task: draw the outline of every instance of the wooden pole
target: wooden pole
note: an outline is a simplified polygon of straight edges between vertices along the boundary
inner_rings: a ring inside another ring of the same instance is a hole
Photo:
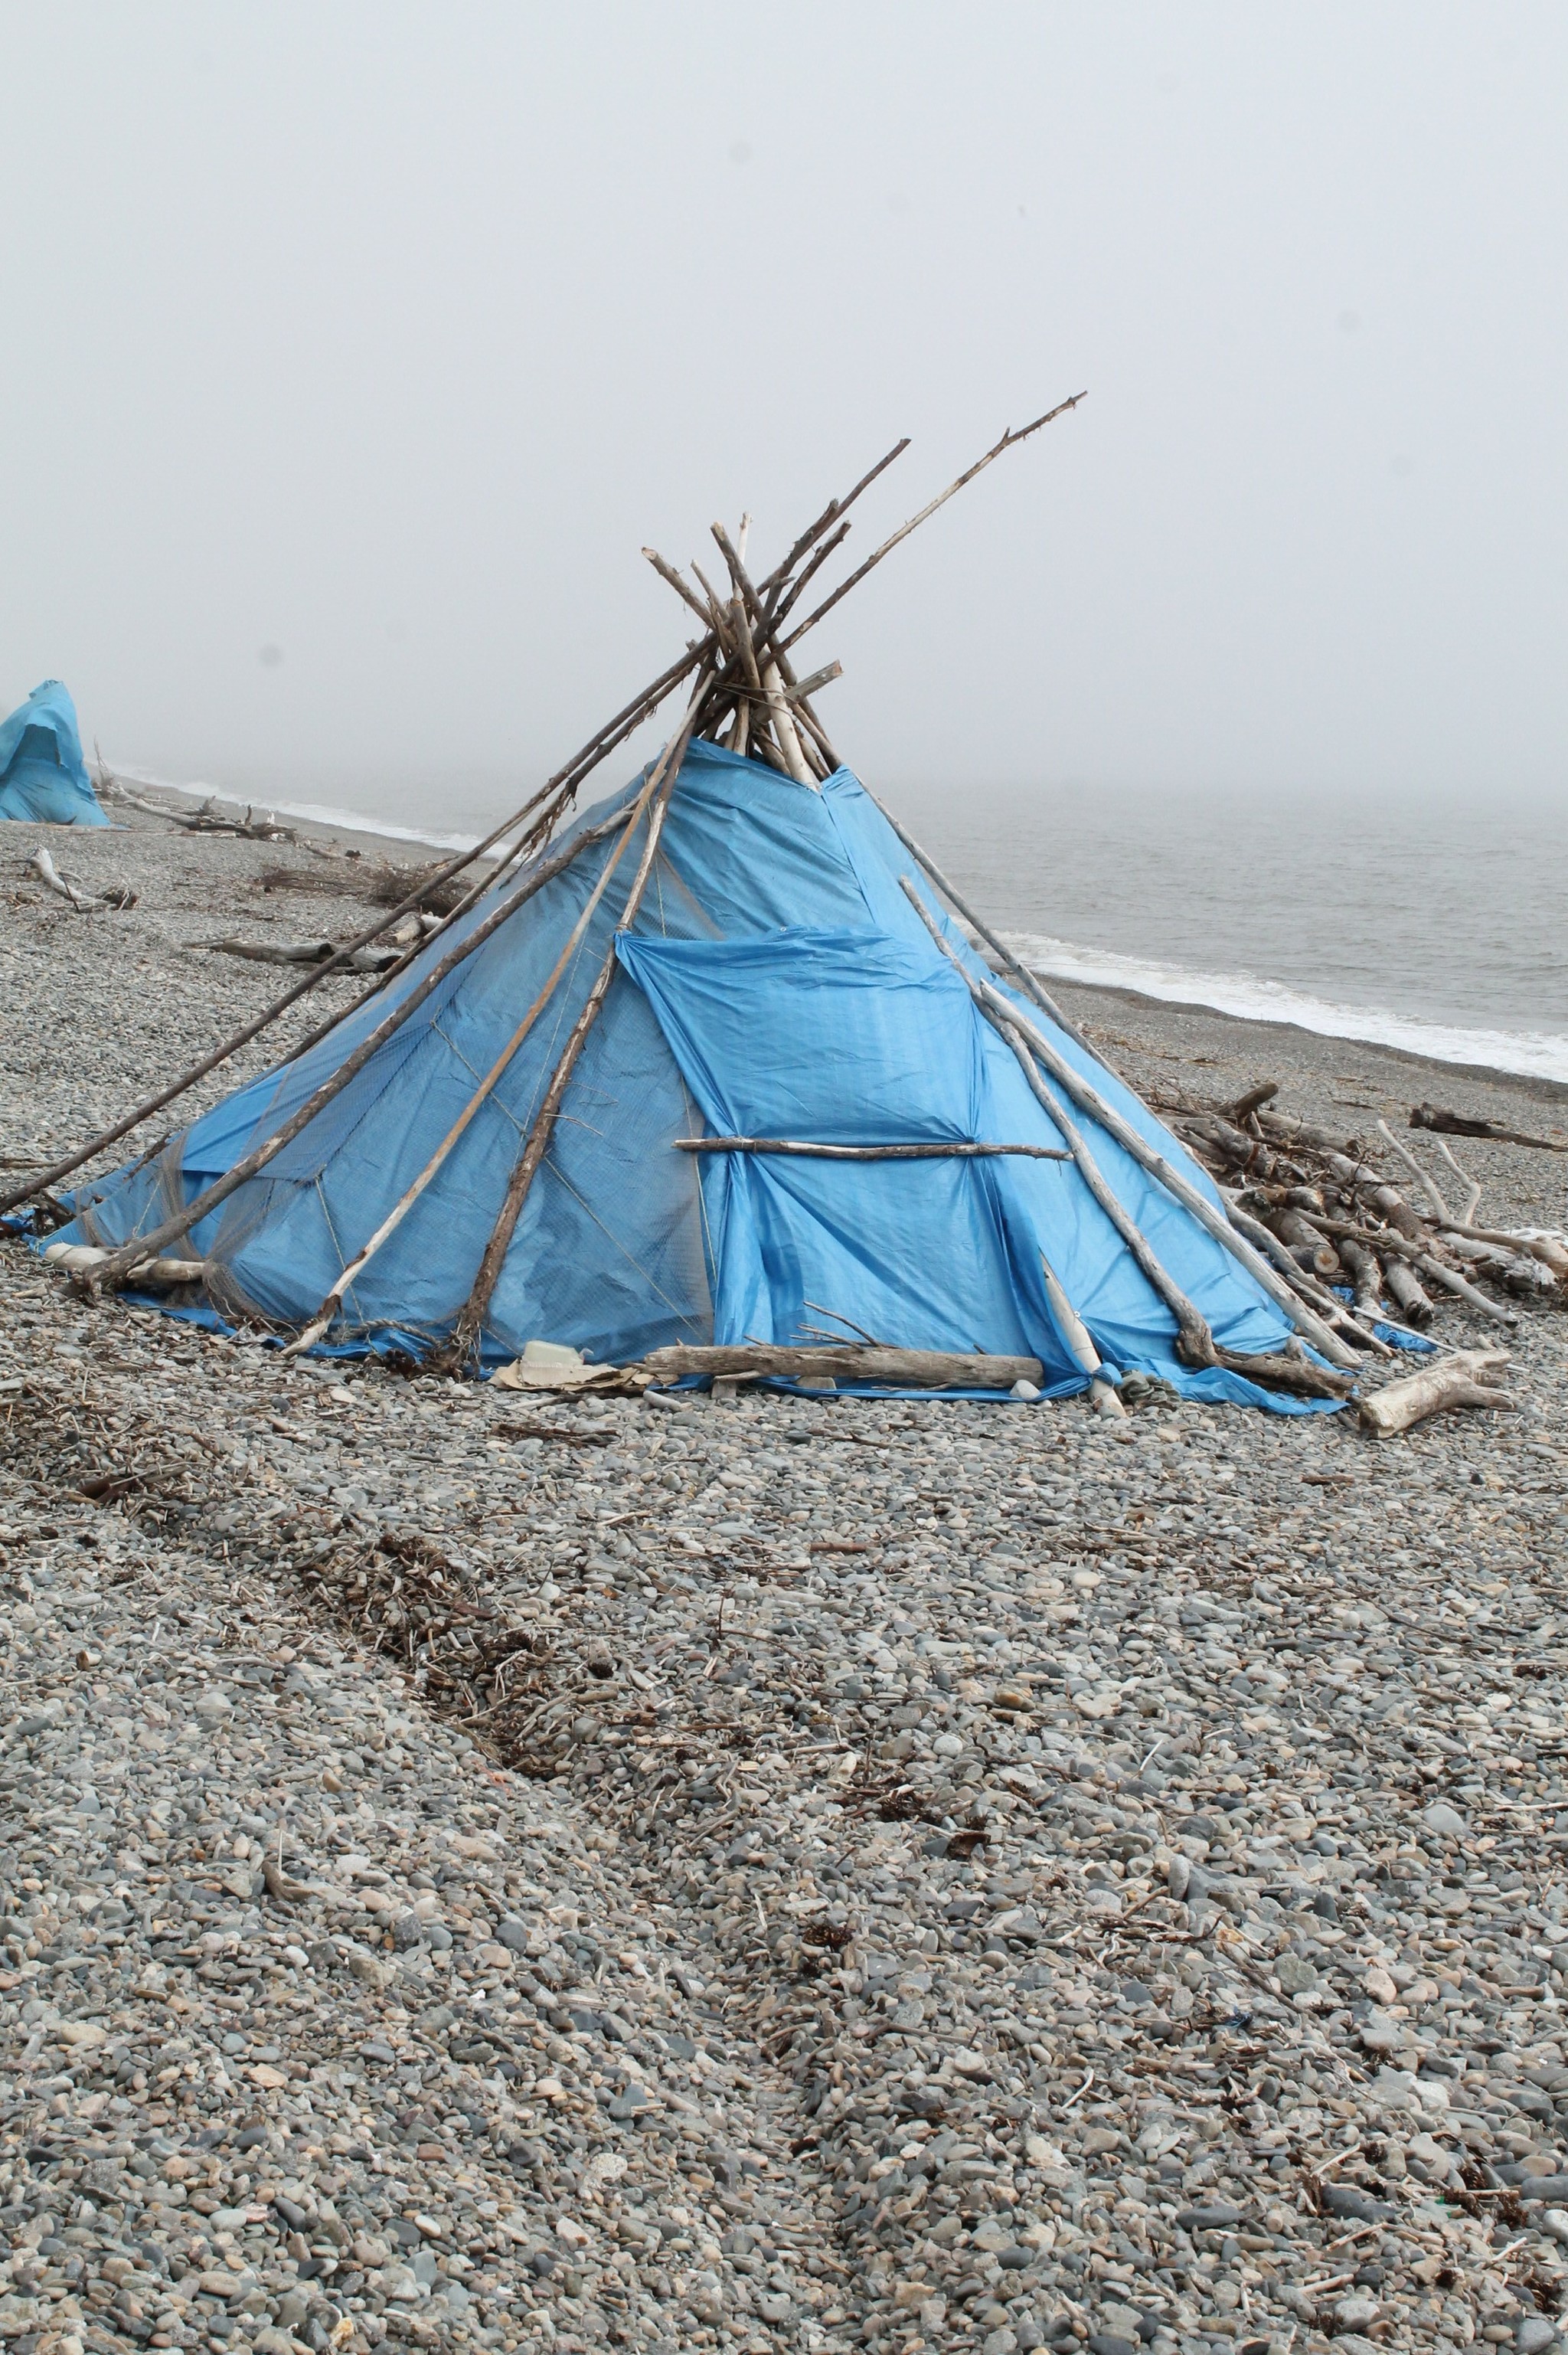
[[[174,1081],[68,1156],[30,1176],[26,1184],[0,1194],[0,1214],[51,1188],[169,1105],[261,1033],[301,997],[345,967],[355,954],[377,939],[419,904],[430,890],[471,866],[536,811],[553,822],[593,770],[650,716],[672,687],[688,674],[703,651],[690,651],[601,729],[529,801],[474,846],[420,879],[419,886],[291,987]],[[366,1002],[364,996],[321,1025],[288,1059],[295,1060]],[[494,879],[487,877],[466,901],[471,907]],[[443,932],[467,911],[461,905],[441,924]],[[376,990],[384,990],[397,976],[397,970],[380,979]],[[413,949],[409,961],[429,944],[423,941]]]
[[[85,1281],[93,1294],[123,1281],[132,1268],[179,1238],[274,1159],[345,1087],[430,995],[544,886],[567,868],[584,848],[606,837],[622,823],[623,813],[620,812],[581,834],[553,858],[546,860],[443,957],[440,958],[410,992],[280,1128],[160,1226],[116,1249]]]
[[[1039,1387],[1045,1378],[1041,1361],[1035,1357],[942,1352],[849,1343],[818,1348],[758,1343],[749,1345],[668,1345],[647,1354],[639,1369],[661,1380],[673,1381],[689,1375],[772,1375],[806,1380],[857,1380],[899,1387],[1010,1390],[1021,1379]]]
[[[546,982],[501,1052],[422,1169],[329,1289],[317,1311],[283,1354],[296,1355],[309,1348],[326,1333],[348,1289],[403,1221],[438,1174],[512,1063],[577,950],[646,806],[652,780],[630,809],[620,840],[607,860]]]
[[[514,1172],[471,1290],[449,1340],[430,1361],[447,1370],[461,1370],[477,1352],[482,1324],[534,1179],[547,1149],[570,1076],[609,988],[618,964],[614,941],[564,1047],[548,1090]],[[647,838],[621,913],[618,932],[630,930],[640,906],[653,863],[665,812],[711,681],[711,672],[701,677],[682,727],[662,753],[639,804],[648,810]]]
[[[863,1161],[1004,1156],[1014,1156],[1059,1161],[1073,1157],[1067,1151],[1033,1145],[937,1141],[853,1146],[744,1136],[715,1136],[674,1139],[674,1149],[694,1153],[731,1153],[789,1156],[841,1160]]]
[[[1086,396],[1086,390],[1064,401],[1015,432],[1009,429],[991,449],[888,538],[789,634],[784,643],[786,651],[826,616],[885,556],[1004,453],[1014,448],[1060,416],[1075,409]]]
[[[916,841],[884,803],[867,788],[868,794],[901,843],[909,851],[935,888],[987,945],[1023,990],[1074,1042],[1107,1070],[1111,1068],[1031,971],[1013,955],[971,908],[926,851]]]
[[[901,885],[941,953],[952,962],[980,1007],[1000,1028],[1004,1022],[1014,1025],[1052,1079],[1227,1250],[1332,1366],[1353,1369],[1357,1361],[1328,1325],[1305,1305],[1260,1254],[1238,1234],[1228,1220],[1061,1056],[1053,1043],[993,986],[970,977],[925,907],[910,878],[900,878]]]

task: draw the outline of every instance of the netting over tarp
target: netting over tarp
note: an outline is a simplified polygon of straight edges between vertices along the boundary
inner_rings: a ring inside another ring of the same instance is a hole
[[[1043,1249],[1108,1365],[1160,1374],[1184,1393],[1297,1409],[1232,1371],[1192,1371],[1173,1356],[1174,1322],[1071,1163],[1011,1158],[840,1163],[677,1150],[676,1139],[715,1132],[861,1143],[938,1139],[1058,1146],[1053,1124],[899,888],[912,863],[857,779],[842,768],[817,792],[704,741],[684,757],[650,884],[630,934],[616,937],[635,855],[624,857],[545,1011],[435,1181],[351,1287],[332,1337],[425,1348],[451,1332],[567,1034],[613,942],[620,965],[572,1079],[539,1179],[530,1192],[484,1325],[484,1357],[493,1363],[540,1337],[624,1362],[669,1341],[796,1341],[827,1312],[898,1347],[1037,1355],[1055,1392],[1083,1388],[1083,1377],[1054,1326],[1039,1265]],[[615,847],[613,838],[589,847],[450,975],[300,1137],[192,1232],[217,1306],[298,1329],[429,1158],[545,983]],[[76,1236],[114,1245],[149,1230],[280,1126],[453,944],[450,934],[308,1054],[237,1092],[172,1144],[158,1162],[84,1190]],[[1291,1329],[1283,1315],[1223,1247],[1108,1135],[1085,1120],[1101,1170],[1223,1347],[1248,1354],[1278,1350]],[[1029,1007],[1062,1053],[1211,1200],[1213,1182],[1129,1090]],[[945,935],[977,972],[968,943],[944,919]]]
[[[85,768],[73,699],[60,681],[47,680],[35,688],[26,702],[0,722],[0,818],[43,823],[105,826],[109,822],[98,802]]]

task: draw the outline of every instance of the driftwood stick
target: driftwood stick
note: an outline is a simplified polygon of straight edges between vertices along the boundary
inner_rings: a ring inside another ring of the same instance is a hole
[[[283,1354],[294,1356],[309,1348],[327,1331],[348,1290],[410,1211],[440,1171],[514,1060],[577,952],[647,805],[653,784],[652,779],[627,815],[621,837],[599,874],[546,980],[499,1055],[428,1161],[355,1255],[346,1264],[313,1316]]]
[[[1568,1277],[1568,1245],[1549,1236],[1532,1236],[1479,1228],[1470,1224],[1455,1222],[1448,1231],[1471,1241],[1497,1245],[1519,1253],[1525,1253],[1539,1260],[1560,1278]]]
[[[935,888],[998,959],[1022,989],[1080,1049],[1107,1069],[1104,1059],[1037,978],[1002,943],[960,895],[957,889],[882,801],[868,791],[868,796]]]
[[[1429,1322],[1435,1312],[1434,1305],[1411,1266],[1392,1251],[1383,1257],[1383,1276],[1388,1291],[1411,1326],[1418,1327]]]
[[[936,1141],[852,1146],[779,1139],[755,1138],[736,1135],[674,1139],[674,1149],[695,1153],[733,1153],[788,1156],[860,1161],[1017,1156],[1060,1162],[1073,1157],[1067,1151],[1034,1145]]]
[[[832,743],[808,701],[802,700],[791,706],[799,726],[805,730],[816,747],[821,761],[821,773],[824,777],[832,774],[843,765]]]
[[[1395,1435],[1433,1414],[1456,1406],[1511,1409],[1515,1401],[1496,1384],[1496,1378],[1509,1362],[1506,1350],[1460,1352],[1393,1382],[1357,1401],[1364,1426],[1380,1437]]]
[[[777,598],[800,562],[831,529],[833,535],[830,546],[837,545],[850,527],[842,520],[868,487],[910,446],[909,437],[902,437],[885,456],[868,470],[842,499],[834,497],[810,526],[797,538],[775,571],[763,585]],[[806,574],[815,568],[814,564],[806,568]]]
[[[1438,1217],[1445,1225],[1453,1223],[1452,1215],[1436,1183],[1389,1129],[1386,1123],[1381,1117],[1377,1124],[1379,1131],[1395,1156],[1415,1178],[1430,1199]]]
[[[1466,1204],[1459,1223],[1467,1226],[1474,1222],[1483,1192],[1483,1185],[1464,1170],[1443,1137],[1439,1135],[1435,1140],[1438,1153],[1453,1172],[1468,1189]]]
[[[514,890],[505,895],[475,928],[434,964],[408,993],[279,1129],[251,1150],[178,1212],[150,1231],[111,1252],[105,1263],[84,1280],[92,1293],[122,1281],[132,1266],[181,1238],[222,1201],[270,1163],[350,1082],[431,994],[541,889],[571,864],[583,849],[621,824],[622,812],[583,832],[552,858],[542,861]]]
[[[1346,1238],[1339,1242],[1339,1254],[1351,1275],[1357,1306],[1369,1316],[1375,1316],[1380,1314],[1382,1305],[1381,1290],[1382,1271],[1374,1253],[1359,1241]]]
[[[71,1153],[34,1176],[26,1186],[0,1196],[0,1213],[13,1209],[35,1195],[48,1190],[162,1111],[258,1036],[291,1006],[420,904],[431,890],[470,866],[529,815],[543,809],[549,821],[600,757],[613,746],[607,740],[602,751],[591,744],[525,805],[472,848],[420,879],[418,887],[243,1025],[164,1087]],[[352,1006],[338,1010],[294,1050],[289,1060],[308,1050],[356,1007]],[[445,930],[472,904],[473,894],[444,921]],[[626,733],[647,714],[640,703],[636,721],[627,721]]]
[[[1236,1260],[1330,1364],[1344,1369],[1355,1364],[1345,1344],[1233,1227],[1227,1218],[1062,1057],[1053,1043],[990,983],[977,982],[969,976],[923,904],[910,879],[900,878],[901,884],[941,953],[949,958],[996,1027],[1012,1024],[1022,1033],[1032,1053],[1059,1087],[1174,1198]]]
[[[1489,1319],[1512,1327],[1518,1325],[1518,1313],[1495,1302],[1467,1279],[1429,1253],[1419,1253],[1414,1261],[1423,1274],[1451,1293]]]
[[[1132,1253],[1142,1273],[1177,1323],[1179,1353],[1194,1366],[1213,1366],[1218,1362],[1215,1345],[1206,1319],[1165,1270],[1145,1237],[1106,1179],[1080,1130],[1041,1076],[1021,1032],[1013,1024],[998,1021],[995,1026],[1013,1052],[1027,1082],[1065,1140],[1086,1188]]]
[[[485,1316],[536,1172],[544,1160],[572,1071],[606,997],[618,966],[613,940],[562,1051],[547,1091],[513,1174],[498,1217],[481,1260],[471,1291],[447,1342],[432,1361],[454,1370],[463,1366],[478,1347]],[[628,931],[635,920],[654,861],[665,812],[711,682],[711,673],[703,674],[682,726],[659,756],[638,803],[639,814],[647,811],[646,837],[639,864],[621,911],[618,931]]]
[[[885,556],[1004,453],[1022,443],[1055,419],[1076,407],[1086,396],[1086,390],[1064,401],[1021,430],[1006,432],[991,448],[889,538],[791,632],[785,643],[786,651],[841,602]]]
[[[1092,1337],[1044,1251],[1039,1253],[1044,1282],[1054,1324],[1069,1354],[1088,1380],[1091,1402],[1097,1412],[1110,1420],[1126,1419],[1127,1410],[1103,1364]]]
[[[47,847],[40,845],[31,854],[28,864],[43,883],[53,892],[69,902],[77,911],[82,913],[101,911],[111,904],[107,900],[69,882],[60,875]]]
[[[708,612],[702,602],[688,586],[677,570],[652,547],[644,546],[641,552],[662,580],[674,590],[706,629],[715,627],[713,615]]]
[[[780,631],[789,613],[800,601],[808,583],[820,568],[842,543],[852,527],[846,519],[820,545],[781,594],[768,599],[768,609],[770,625]]]
[[[777,1375],[809,1380],[858,1380],[903,1387],[1010,1390],[1020,1380],[1040,1386],[1045,1378],[1041,1361],[1033,1357],[940,1352],[890,1347],[848,1345],[815,1348],[757,1344],[730,1346],[673,1345],[652,1351],[641,1362],[641,1370],[670,1382],[689,1376]]]

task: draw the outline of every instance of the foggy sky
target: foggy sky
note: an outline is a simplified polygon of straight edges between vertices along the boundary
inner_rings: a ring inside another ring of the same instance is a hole
[[[1009,425],[1086,386],[1091,397],[927,526],[821,632],[811,658],[846,664],[822,706],[841,749],[874,783],[970,795],[999,788],[1430,794],[1560,791],[1564,781],[1566,16],[1561,8],[1380,0],[1379,6],[952,5],[440,6],[396,0],[0,6],[0,709],[58,674],[112,760],[246,790],[457,817],[511,805],[680,647],[685,617],[637,553],[647,539],[682,561],[749,506],[758,565],[901,432],[915,444],[869,501],[850,544],[860,555]]]

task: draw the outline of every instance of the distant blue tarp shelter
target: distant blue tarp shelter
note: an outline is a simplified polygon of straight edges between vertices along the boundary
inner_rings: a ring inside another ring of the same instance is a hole
[[[452,1330],[564,1041],[612,943],[620,966],[572,1079],[549,1151],[519,1223],[485,1324],[483,1356],[495,1364],[538,1337],[623,1363],[667,1342],[793,1344],[835,1318],[894,1346],[1038,1356],[1052,1395],[1082,1390],[1085,1379],[1054,1325],[1040,1264],[1044,1250],[1107,1366],[1160,1375],[1186,1395],[1302,1411],[1232,1370],[1191,1370],[1174,1356],[1175,1324],[1072,1163],[1014,1156],[853,1162],[678,1150],[676,1140],[712,1134],[855,1143],[947,1140],[1059,1146],[1052,1122],[899,888],[914,864],[856,777],[842,768],[814,792],[751,760],[699,741],[683,762],[648,890],[630,933],[618,932],[634,854],[623,858],[547,1007],[439,1176],[352,1287],[331,1342],[426,1351]],[[586,849],[447,979],[277,1159],[205,1219],[193,1235],[217,1309],[297,1330],[427,1162],[540,989],[614,847],[613,838]],[[235,1092],[149,1163],[85,1190],[69,1239],[115,1244],[149,1230],[283,1123],[453,943],[451,932],[307,1053]],[[1109,1135],[1083,1119],[1102,1172],[1227,1350],[1277,1352],[1291,1328],[1260,1285]],[[1058,1049],[1211,1200],[1213,1181],[1128,1088],[1030,1007]],[[941,917],[954,951],[979,973],[966,939]],[[510,879],[461,921],[475,926]]]
[[[84,765],[73,698],[60,681],[46,680],[34,689],[26,701],[0,723],[0,817],[40,823],[105,826],[109,822],[98,801]]]

